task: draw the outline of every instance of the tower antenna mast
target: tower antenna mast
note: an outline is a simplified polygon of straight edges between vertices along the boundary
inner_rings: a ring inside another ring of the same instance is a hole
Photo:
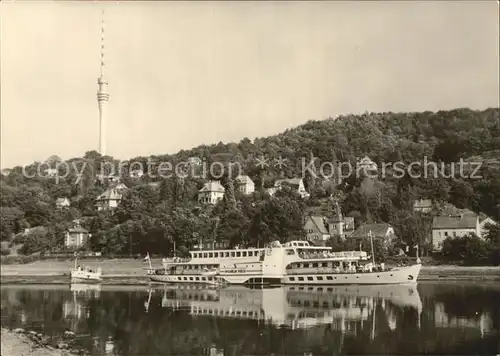
[[[106,79],[104,74],[105,64],[105,31],[104,10],[102,10],[101,15],[101,50],[100,57],[101,55],[100,66],[100,75],[97,80],[98,86],[97,99],[98,103],[99,115],[99,152],[103,157],[106,153],[105,142],[105,130],[106,108],[106,104],[109,99],[109,94],[107,89],[108,83]]]

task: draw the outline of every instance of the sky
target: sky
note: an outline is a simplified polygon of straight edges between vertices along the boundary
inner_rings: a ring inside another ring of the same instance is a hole
[[[466,107],[480,109],[499,106],[499,34],[498,1],[320,2],[79,2],[3,1],[0,5],[0,66],[1,168],[41,161],[55,154],[64,159],[83,156],[84,152],[98,148],[97,78],[100,70],[101,9],[105,11],[105,58],[110,97],[107,110],[106,133],[107,153],[122,160],[144,155],[173,153],[199,145],[272,135],[306,122],[344,114],[387,111],[432,111]]]

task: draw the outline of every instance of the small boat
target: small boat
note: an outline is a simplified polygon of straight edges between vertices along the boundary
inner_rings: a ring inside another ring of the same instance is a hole
[[[97,268],[97,270],[93,270],[87,266],[82,267],[77,264],[77,256],[75,253],[75,265],[73,270],[71,270],[71,283],[98,283],[102,281],[102,271],[100,267]]]
[[[71,271],[71,283],[84,283],[101,282],[102,280],[101,276],[102,272],[101,268],[100,267],[95,271],[86,266],[84,268],[80,267],[76,269]]]

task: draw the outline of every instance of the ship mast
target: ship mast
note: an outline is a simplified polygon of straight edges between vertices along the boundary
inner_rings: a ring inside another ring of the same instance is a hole
[[[373,242],[373,235],[371,230],[370,229],[369,234],[370,238],[371,250],[373,266],[375,267],[374,249]]]

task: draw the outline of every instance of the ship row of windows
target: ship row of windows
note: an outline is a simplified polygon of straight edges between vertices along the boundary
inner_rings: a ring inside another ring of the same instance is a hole
[[[288,281],[292,282],[297,281],[302,282],[306,280],[304,278],[308,281],[323,281],[325,280],[330,281],[337,280],[337,276],[318,276],[314,277],[316,278],[315,280],[313,276],[307,276],[309,277],[288,277]],[[344,279],[348,279],[350,277],[345,276]],[[390,274],[391,278],[394,274]],[[381,276],[377,275],[378,279],[379,278]],[[342,279],[343,278],[339,276],[338,278]],[[357,279],[359,279],[359,276],[356,276]]]
[[[317,276],[315,277],[316,279],[312,276],[307,276],[309,277],[288,277],[288,280],[293,282],[294,281],[305,281],[305,280],[310,281],[314,281],[314,280],[318,281],[329,280],[327,281],[337,280],[337,277],[331,276],[324,276],[326,277],[321,276]],[[345,277],[346,280],[349,277]]]
[[[207,309],[199,307],[193,307],[192,309],[193,313],[200,314],[209,315],[228,316],[245,317],[249,317],[258,318],[260,317],[260,313],[256,311],[247,311],[220,309],[212,310],[214,309]]]
[[[213,277],[177,277],[177,280],[180,281],[212,281],[216,279]]]
[[[216,264],[201,264],[197,265],[180,265],[176,266],[175,265],[176,269],[189,270],[201,270],[205,268],[210,269],[216,268],[219,266]]]
[[[193,252],[193,258],[219,258],[250,257],[259,256],[261,252],[261,250],[254,250],[250,251],[231,251],[209,252]]]
[[[183,298],[187,300],[202,301],[220,301],[220,298],[217,296],[210,295],[205,294],[199,295],[201,294],[197,294],[191,295],[193,294],[186,294],[188,295],[183,295]]]
[[[322,268],[333,267],[339,267],[341,266],[341,262],[321,262],[317,263],[293,263],[287,266],[287,269],[298,268],[317,268],[324,267]]]

